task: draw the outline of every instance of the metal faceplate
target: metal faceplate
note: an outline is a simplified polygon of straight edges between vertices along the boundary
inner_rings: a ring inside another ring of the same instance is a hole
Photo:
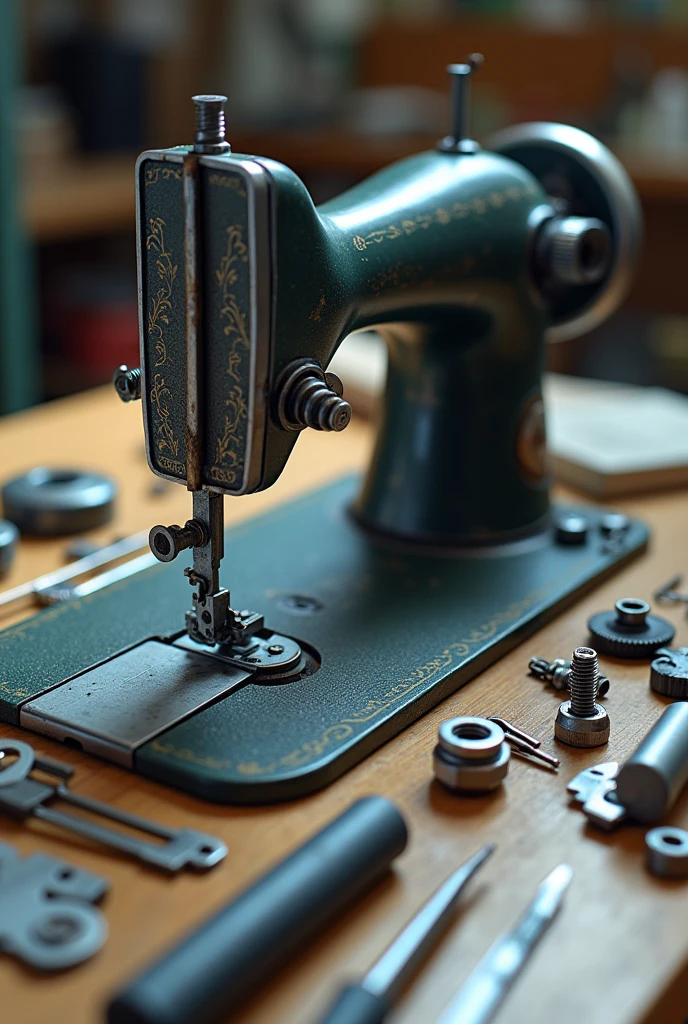
[[[137,208],[140,338],[144,421],[148,461],[153,472],[171,481],[189,480],[195,488],[210,487],[237,495],[255,489],[262,470],[266,382],[270,357],[271,290],[268,174],[260,164],[249,158],[199,156],[181,149],[143,152],[137,163]]]

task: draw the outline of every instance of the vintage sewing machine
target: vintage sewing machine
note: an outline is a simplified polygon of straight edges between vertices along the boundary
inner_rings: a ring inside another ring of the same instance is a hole
[[[148,461],[153,472],[192,491],[193,514],[185,526],[156,526],[151,532],[151,550],[162,563],[83,600],[45,611],[0,635],[2,717],[203,797],[223,802],[261,802],[301,795],[325,785],[451,693],[646,545],[648,531],[640,522],[611,520],[600,510],[550,508],[541,386],[546,337],[565,338],[592,328],[617,307],[633,273],[641,222],[632,186],[616,159],[590,135],[560,124],[528,124],[505,131],[485,151],[466,136],[470,63],[454,66],[453,130],[435,149],[396,163],[317,209],[296,174],[271,159],[233,154],[225,140],[221,98],[199,96],[196,145],[143,153],[137,164],[141,342],[141,368],[117,372],[115,384],[123,399],[142,397]],[[338,379],[326,370],[341,341],[355,329],[376,327],[388,342],[389,370],[375,451],[364,481],[348,478],[223,535],[223,497],[268,489],[282,473],[302,429],[342,430],[351,416]],[[232,598],[219,579],[223,549]]]

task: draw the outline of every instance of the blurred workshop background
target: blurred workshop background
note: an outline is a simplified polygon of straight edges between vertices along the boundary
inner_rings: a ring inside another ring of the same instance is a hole
[[[7,411],[103,383],[118,363],[138,364],[134,226],[134,161],[138,151],[192,140],[194,92],[225,92],[228,96],[228,137],[235,151],[265,154],[288,163],[303,177],[317,202],[327,198],[393,160],[434,145],[449,124],[446,65],[478,49],[487,59],[474,84],[474,135],[479,139],[505,124],[527,120],[569,121],[602,137],[622,159],[636,184],[645,213],[646,243],[639,276],[624,309],[591,336],[549,347],[550,367],[572,375],[688,390],[688,0],[1,0],[0,23],[0,408]]]

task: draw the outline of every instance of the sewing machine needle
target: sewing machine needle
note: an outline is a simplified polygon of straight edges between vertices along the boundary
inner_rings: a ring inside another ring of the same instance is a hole
[[[440,886],[388,948],[360,982],[344,988],[326,1014],[320,1019],[320,1024],[382,1024],[404,986],[431,948],[453,919],[457,902],[467,883],[495,850],[494,844],[488,844],[460,867]]]
[[[535,898],[513,929],[499,938],[479,963],[458,993],[435,1024],[489,1024],[547,928],[554,918],[573,875],[572,868],[566,864],[559,864],[543,881],[538,888]]]

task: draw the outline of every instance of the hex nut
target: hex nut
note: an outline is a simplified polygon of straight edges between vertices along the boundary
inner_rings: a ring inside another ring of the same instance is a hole
[[[557,739],[569,745],[577,747],[594,747],[606,744],[609,740],[610,730],[610,721],[606,709],[600,704],[595,703],[595,715],[587,717],[577,717],[571,714],[570,700],[560,705],[555,722],[554,734]]]
[[[656,876],[670,878],[688,878],[688,832],[679,828],[668,826],[660,826],[647,832],[645,837],[646,853],[646,864],[649,871]]]
[[[505,738],[503,730],[495,723],[478,717],[464,716],[445,721],[440,727],[438,734],[438,743],[433,752],[433,762],[435,778],[452,791],[470,793],[484,793],[496,789],[507,775],[511,749]]]
[[[445,721],[440,725],[438,732],[438,744],[451,756],[469,760],[493,760],[498,756],[505,737],[503,730],[498,724],[487,719],[474,716],[459,716]]]

